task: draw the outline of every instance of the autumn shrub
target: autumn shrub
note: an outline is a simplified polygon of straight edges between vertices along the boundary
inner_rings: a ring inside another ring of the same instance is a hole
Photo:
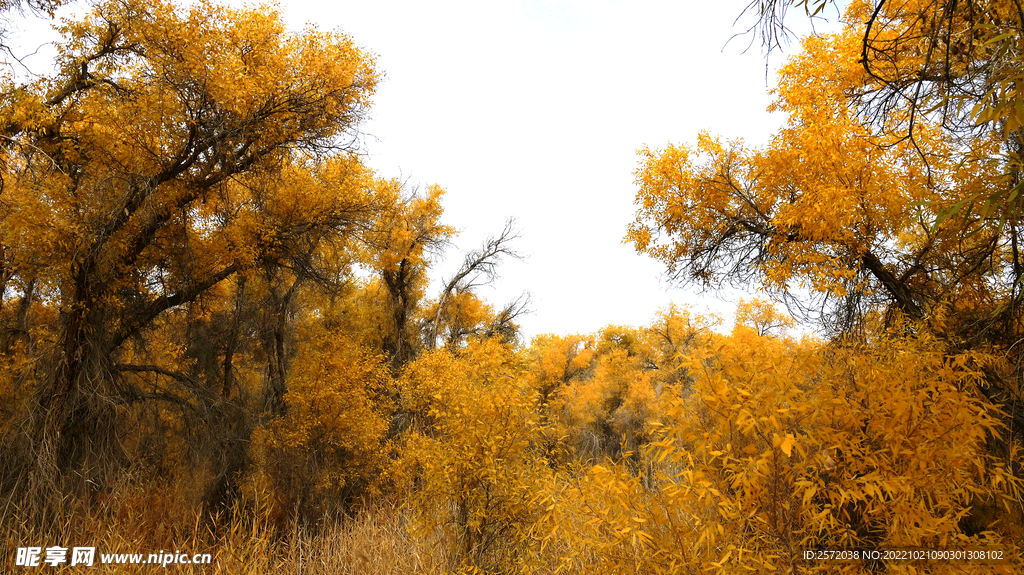
[[[302,349],[295,360],[285,400],[285,412],[254,433],[252,454],[255,470],[249,489],[250,495],[262,489],[274,494],[275,504],[287,513],[298,511],[304,516],[316,519],[325,513],[343,509],[358,496],[373,494],[386,464],[386,435],[389,424],[389,408],[384,390],[391,380],[383,358],[360,347],[343,337],[326,333],[303,334],[311,343]]]
[[[715,330],[721,325],[721,318],[714,314],[702,314],[675,304],[671,304],[657,312],[651,324],[641,330],[643,339],[648,350],[649,358],[646,367],[652,370],[652,379],[656,395],[660,396],[667,387],[674,386],[677,393],[687,393],[691,388],[693,381],[687,361],[694,351],[708,346],[720,336]]]
[[[556,413],[558,431],[574,446],[577,457],[590,460],[621,456],[621,447],[632,449],[644,442],[649,431],[648,423],[656,406],[649,351],[638,329],[615,326],[609,326],[600,333],[592,349],[572,360],[578,364],[582,358],[588,361],[584,376],[563,385],[551,406]]]
[[[520,362],[512,348],[496,339],[473,340],[462,350],[443,349],[425,355],[411,364],[402,381],[403,400],[416,421],[404,439],[404,455],[400,465],[416,533],[438,535],[452,547],[453,569],[473,569],[490,573],[518,572],[526,568],[535,545],[531,531],[540,511],[534,499],[550,473],[540,448],[545,428],[539,416],[536,394],[522,376]]]
[[[590,568],[619,573],[741,572],[840,569],[837,563],[806,563],[800,554],[807,549],[871,549],[912,546],[934,548],[1003,545],[1019,566],[1020,524],[1006,523],[1010,513],[993,514],[982,519],[983,530],[964,528],[976,505],[1009,509],[1021,501],[1021,478],[1013,476],[1009,462],[990,455],[985,441],[1001,432],[998,412],[979,397],[977,386],[984,384],[981,369],[991,358],[976,353],[946,354],[939,342],[925,337],[885,340],[870,348],[833,346],[761,336],[742,326],[705,353],[690,357],[691,372],[696,378],[693,393],[674,399],[652,443],[643,453],[657,471],[653,487],[622,465],[607,463],[578,474],[565,474],[549,496],[548,531],[552,538],[575,543],[577,549],[596,549]],[[846,563],[841,567],[853,573],[872,566]],[[978,572],[1015,567],[964,566]]]
[[[559,432],[574,447],[577,457],[595,462],[607,457],[619,460],[628,451],[637,462],[638,449],[649,440],[653,424],[659,420],[663,406],[663,393],[690,384],[688,370],[683,361],[690,350],[706,345],[715,335],[709,328],[717,323],[717,318],[703,316],[675,306],[660,311],[651,326],[640,328],[609,326],[590,339],[581,351],[562,349],[544,340],[537,342],[551,349],[542,349],[541,359],[531,365],[531,374],[549,399]],[[551,371],[557,372],[564,369],[564,381],[552,381]]]
[[[526,376],[533,386],[543,406],[550,407],[550,402],[558,397],[571,382],[588,379],[592,374],[592,361],[594,354],[594,342],[592,337],[579,335],[563,336],[547,334],[535,337],[526,353],[527,357]]]

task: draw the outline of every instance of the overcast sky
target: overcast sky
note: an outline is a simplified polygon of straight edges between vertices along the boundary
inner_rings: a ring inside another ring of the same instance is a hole
[[[784,119],[766,112],[775,70],[784,58],[774,55],[766,78],[766,60],[756,45],[745,53],[750,37],[730,38],[745,28],[733,22],[747,3],[634,0],[518,1],[333,0],[329,3],[300,0],[283,0],[280,5],[289,28],[299,29],[309,22],[322,29],[341,29],[374,55],[386,76],[377,93],[370,121],[363,126],[368,163],[385,177],[398,177],[413,185],[437,184],[446,189],[446,222],[461,231],[447,258],[435,267],[435,281],[454,272],[463,253],[502,229],[505,219],[515,217],[521,236],[515,246],[527,258],[504,263],[498,285],[481,293],[497,306],[527,290],[532,295],[531,314],[521,319],[525,334],[593,332],[608,324],[644,325],[670,301],[729,314],[733,306],[716,293],[696,293],[666,284],[662,266],[621,242],[634,215],[636,150],[693,141],[700,130],[761,145]],[[802,23],[802,14],[793,13],[793,23]]]

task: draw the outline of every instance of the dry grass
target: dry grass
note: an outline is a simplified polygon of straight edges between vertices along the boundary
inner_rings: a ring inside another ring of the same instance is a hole
[[[218,522],[206,520],[201,512],[186,505],[176,508],[169,503],[172,493],[150,492],[123,493],[114,501],[106,501],[88,511],[69,502],[68,508],[78,507],[78,512],[69,512],[46,529],[32,527],[19,519],[19,510],[9,510],[2,519],[5,557],[0,557],[0,571],[17,572],[24,568],[14,566],[17,547],[59,545],[63,547],[96,546],[96,561],[93,567],[63,566],[56,569],[46,568],[51,573],[146,573],[164,571],[183,575],[197,573],[260,575],[280,574],[371,575],[422,573],[433,574],[458,573],[459,560],[452,553],[453,546],[441,536],[426,536],[408,526],[408,515],[397,505],[379,503],[365,509],[355,517],[343,518],[314,528],[295,523],[274,525],[269,515],[257,509],[236,512]],[[165,568],[151,565],[100,565],[100,553],[157,553],[161,551],[212,554],[212,565],[169,565]]]

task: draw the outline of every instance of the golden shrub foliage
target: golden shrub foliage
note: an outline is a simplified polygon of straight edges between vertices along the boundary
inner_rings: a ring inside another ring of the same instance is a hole
[[[299,336],[310,344],[302,349],[294,361],[283,413],[255,432],[253,439],[254,471],[252,494],[273,493],[278,497],[274,503],[289,512],[296,508],[328,511],[348,501],[354,496],[379,494],[378,485],[387,462],[388,402],[384,392],[392,382],[383,357],[358,346],[345,338],[322,330],[314,330]]]
[[[838,563],[808,563],[801,557],[805,549],[874,549],[902,547],[956,548],[1004,544],[1019,566],[1021,523],[1015,516],[1023,481],[1012,470],[1021,462],[1015,451],[1007,461],[989,453],[986,442],[1001,431],[998,415],[990,404],[978,399],[976,386],[983,384],[981,369],[993,359],[977,353],[947,354],[935,340],[924,337],[887,341],[873,348],[833,346],[761,336],[740,326],[731,335],[693,353],[686,362],[695,380],[692,392],[670,400],[654,440],[643,451],[653,473],[644,476],[613,462],[566,476],[551,494],[551,535],[584,549],[597,549],[588,568],[623,573],[739,572],[840,569]],[[847,563],[843,570],[856,573],[869,568],[863,563]],[[996,567],[977,566],[966,571],[989,572]],[[967,520],[980,507],[986,515]]]
[[[522,376],[522,366],[513,349],[495,338],[472,341],[459,353],[445,348],[426,354],[411,364],[401,383],[404,403],[414,421],[405,440],[403,457],[399,464],[419,532],[440,532],[454,549],[453,556],[463,563],[452,568],[481,569],[485,572],[507,572],[521,568],[534,547],[531,531],[539,510],[533,501],[550,473],[541,449],[545,429],[539,413],[536,394]]]

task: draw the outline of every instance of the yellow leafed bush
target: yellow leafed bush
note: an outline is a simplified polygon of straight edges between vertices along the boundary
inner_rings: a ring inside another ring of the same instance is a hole
[[[533,544],[531,530],[539,511],[534,500],[549,472],[539,447],[545,434],[538,414],[536,393],[522,376],[518,359],[511,348],[495,339],[472,341],[460,354],[444,348],[425,355],[411,365],[402,383],[410,416],[416,420],[406,437],[404,457],[400,465],[407,480],[407,494],[418,531],[438,534],[453,547],[452,557],[460,563],[451,567],[488,572],[513,572],[529,561]]]
[[[285,413],[270,422],[267,427],[254,433],[254,457],[258,471],[254,482],[268,482],[285,512],[298,509],[315,515],[341,507],[356,496],[371,493],[385,465],[385,437],[388,427],[383,391],[390,379],[383,358],[358,347],[344,338],[324,333],[310,334],[311,344],[298,355],[285,401]]]
[[[654,465],[654,478],[639,477],[618,465],[595,466],[583,475],[565,477],[566,486],[552,492],[551,522],[577,530],[560,538],[597,551],[595,563],[614,572],[647,573],[786,571],[793,569],[839,569],[840,563],[804,563],[801,553],[807,549],[875,549],[908,546],[936,548],[1005,544],[1009,553],[1018,553],[1019,527],[998,523],[1021,493],[1021,480],[1012,474],[1009,461],[998,460],[986,450],[986,441],[1001,432],[994,407],[980,400],[974,388],[982,382],[981,368],[992,360],[980,354],[945,355],[938,343],[927,338],[890,340],[872,349],[837,347],[758,336],[750,329],[738,329],[705,354],[697,353],[689,361],[695,384],[693,393],[672,402],[662,428],[643,455]],[[866,567],[848,562],[844,568],[854,573]]]

